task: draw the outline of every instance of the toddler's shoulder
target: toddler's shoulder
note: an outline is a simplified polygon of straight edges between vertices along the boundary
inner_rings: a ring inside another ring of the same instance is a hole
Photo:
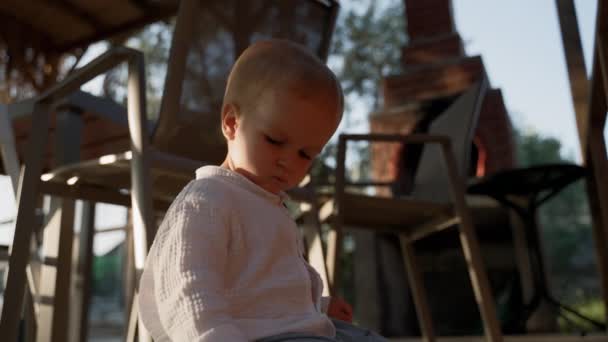
[[[233,211],[231,197],[230,188],[218,180],[206,178],[190,181],[181,191],[176,197],[167,211],[160,226],[155,240],[163,239],[167,239],[166,235],[174,231],[173,227],[185,224],[185,222],[219,222],[228,219]]]
[[[211,178],[191,180],[182,190],[174,200],[172,207],[201,207],[199,206],[218,208],[216,209],[228,208],[233,201],[234,195],[230,185],[217,179]]]

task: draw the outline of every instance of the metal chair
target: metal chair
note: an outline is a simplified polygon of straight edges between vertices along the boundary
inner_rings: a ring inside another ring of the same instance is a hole
[[[492,341],[501,341],[502,337],[495,310],[495,305],[481,258],[479,245],[473,229],[472,218],[465,199],[464,176],[468,167],[469,155],[473,132],[488,85],[487,77],[483,78],[464,93],[430,125],[429,134],[394,135],[372,134],[344,134],[340,136],[338,146],[336,180],[334,198],[321,209],[321,218],[331,223],[334,229],[328,243],[328,265],[333,287],[337,286],[339,271],[339,254],[344,227],[367,229],[378,231],[392,231],[399,235],[405,265],[423,337],[428,341],[435,341],[431,316],[421,275],[412,246],[413,242],[431,234],[456,225],[459,229],[461,242],[487,337]],[[364,141],[412,144],[423,144],[423,150],[414,179],[411,196],[390,198],[347,192],[347,182],[345,178],[345,155],[348,141]]]
[[[337,1],[281,1],[263,0],[246,2],[183,0],[180,4],[168,64],[164,90],[158,122],[149,134],[145,98],[143,92],[145,81],[142,56],[139,52],[122,47],[113,49],[93,61],[34,100],[32,122],[19,194],[19,206],[4,305],[0,325],[0,334],[9,341],[16,341],[20,309],[26,287],[25,270],[29,256],[28,246],[32,233],[32,218],[36,208],[36,199],[43,193],[69,198],[132,206],[135,279],[139,276],[149,247],[155,234],[153,210],[165,210],[173,197],[193,177],[195,169],[203,165],[220,163],[225,155],[225,142],[219,130],[220,106],[226,79],[231,66],[238,55],[253,41],[270,37],[279,37],[302,43],[325,60],[338,8]],[[126,61],[129,65],[128,98],[128,122],[132,150],[103,156],[96,159],[65,165],[43,174],[43,157],[47,142],[49,109],[91,79]],[[137,316],[133,310],[127,339],[134,339]],[[139,331],[140,339],[146,340],[144,329]]]
[[[4,168],[11,179],[12,188],[15,195],[17,194],[19,171],[20,166],[18,159],[13,131],[6,105],[0,105],[0,154]]]

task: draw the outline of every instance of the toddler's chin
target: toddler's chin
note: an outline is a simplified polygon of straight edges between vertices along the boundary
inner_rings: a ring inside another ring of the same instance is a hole
[[[262,186],[265,190],[276,195],[285,190],[283,187],[278,186],[274,184],[267,184],[266,186]]]

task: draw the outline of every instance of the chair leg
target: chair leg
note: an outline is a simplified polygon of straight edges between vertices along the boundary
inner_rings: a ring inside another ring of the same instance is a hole
[[[340,228],[335,228],[328,231],[327,242],[327,268],[329,287],[331,293],[336,294],[339,287],[340,286],[339,281],[340,264],[339,259],[341,250],[342,238],[342,232]]]
[[[125,239],[126,246],[127,244],[123,275],[124,281],[123,285],[127,324],[126,337],[125,341],[130,342],[150,342],[151,338],[144,326],[139,316],[138,307],[138,283],[142,270],[138,268],[135,261],[136,247],[139,241],[135,241],[135,227],[131,224],[131,229],[127,229],[127,235]],[[131,216],[133,221],[134,216]]]
[[[425,289],[421,273],[418,264],[416,256],[413,249],[413,245],[404,234],[400,234],[399,237],[405,266],[414,302],[423,340],[427,342],[432,342],[436,340],[433,329],[432,319]]]
[[[137,293],[139,279],[143,269],[146,256],[156,232],[154,218],[152,195],[152,185],[150,171],[150,160],[148,136],[146,129],[146,123],[145,72],[142,60],[143,56],[139,55],[138,59],[133,59],[129,62],[128,95],[128,122],[131,139],[131,150],[132,154],[131,167],[131,197],[133,220],[133,231],[135,278],[135,288]],[[140,319],[131,318],[138,321],[138,340],[141,342],[150,340]],[[137,306],[133,301],[132,311],[137,318]],[[134,294],[133,299],[138,298]]]
[[[33,120],[28,143],[25,166],[22,170],[20,181],[18,200],[18,208],[15,226],[15,231],[9,261],[9,268],[0,324],[0,334],[5,341],[17,341],[18,332],[26,286],[26,267],[29,261],[30,245],[33,229],[36,223],[36,210],[44,149],[40,146],[45,146],[48,134],[48,115],[45,108],[37,106],[33,114]]]
[[[340,274],[341,270],[340,255],[342,251],[342,244],[344,232],[343,229],[343,214],[341,210],[337,209],[338,201],[334,200],[333,201],[329,201],[321,208],[320,213],[327,208],[331,208],[331,212],[334,213],[334,217],[331,223],[332,226],[327,235],[327,245],[326,256],[327,270],[330,288],[332,294],[336,294],[341,285],[340,282]]]
[[[139,280],[143,269],[138,268],[135,260],[131,260],[128,265],[133,271],[126,274],[131,273],[134,282],[130,297],[126,299],[130,305],[130,311],[128,319],[127,335],[126,342],[151,342],[152,340],[148,332],[145,328],[139,316],[137,301],[138,301],[138,294]],[[126,243],[132,243],[133,247],[139,243],[135,239],[134,233],[131,239],[126,239]],[[133,254],[137,254],[137,249],[133,248]],[[133,259],[137,256],[132,255]]]
[[[321,224],[318,218],[318,208],[314,205],[309,211],[304,214],[304,235],[308,248],[307,255],[308,253],[308,261],[320,274],[323,284],[324,292],[323,290],[323,295],[327,296],[331,296],[331,291],[326,260],[326,255],[322,241],[322,235]]]
[[[72,251],[74,231],[73,227],[74,215],[74,200],[54,198],[51,205],[51,218],[44,232],[43,247],[43,253],[45,260],[42,265],[40,276],[41,281],[39,290],[40,298],[40,305],[37,335],[37,341],[41,342],[50,341],[55,341],[59,342],[68,340],[68,332],[70,292],[70,282],[72,263]]]
[[[136,269],[134,261],[134,244],[133,237],[132,216],[129,214],[129,218],[126,227],[126,236],[124,241],[125,249],[122,272],[122,282],[123,298],[125,313],[125,321],[129,322],[131,316],[132,306],[135,302],[134,300],[136,285]],[[133,212],[129,210],[129,213]]]
[[[16,151],[15,141],[11,122],[9,118],[9,114],[7,109],[7,105],[0,104],[0,154],[1,160],[7,175],[9,175],[11,179],[14,194],[16,197],[17,192],[19,175],[19,163]]]
[[[78,267],[77,266],[78,273],[75,283],[80,285],[76,285],[74,290],[76,299],[73,306],[75,315],[71,326],[72,330],[73,341],[86,342],[88,337],[89,318],[92,287],[93,281],[92,276],[93,256],[93,246],[95,234],[95,203],[91,202],[83,202],[81,218],[81,227],[79,236]]]
[[[484,332],[488,340],[492,342],[498,342],[503,341],[503,337],[497,315],[494,297],[492,293],[486,270],[484,266],[479,243],[475,233],[471,214],[465,202],[464,192],[460,191],[456,188],[455,202],[456,208],[456,212],[460,219],[460,223],[458,226],[461,244],[466,261],[474,293],[480,312],[484,328]]]
[[[72,308],[70,304],[72,300],[71,291],[71,283],[73,258],[72,253],[74,238],[74,223],[75,201],[71,199],[54,197],[51,201],[51,221],[44,231],[43,246],[43,253],[44,261],[41,268],[40,299],[39,321],[37,335],[37,341],[42,342],[48,341],[61,342],[68,341],[70,328],[69,324],[74,315],[70,312]],[[55,165],[63,165],[76,162],[80,159],[80,145],[83,123],[81,114],[74,110],[68,109],[57,110],[56,117],[55,152]]]
[[[128,342],[151,342],[152,339],[148,332],[145,328],[139,316],[137,306],[137,300],[138,296],[137,292],[133,295],[133,300],[131,304],[131,309],[128,322],[126,338],[125,341]]]
[[[137,303],[137,294],[135,294],[131,303],[131,309],[129,315],[128,323],[127,327],[126,342],[137,342],[136,337],[137,328],[138,322],[138,315],[136,301]]]
[[[470,216],[467,217],[470,219],[464,219],[459,226],[461,243],[464,255],[468,266],[468,270],[474,292],[475,297],[477,301],[484,326],[484,331],[489,341],[496,342],[503,340],[500,326],[497,316],[494,298],[492,294],[486,271],[482,261],[482,257],[479,244],[471,223]]]
[[[30,291],[26,291],[26,296],[24,305],[24,317],[25,325],[23,341],[26,342],[36,342],[37,326],[37,319],[33,301],[32,292]]]
[[[127,289],[125,297],[128,305],[124,306],[129,310],[127,319],[128,325],[127,324],[126,342],[151,342],[152,340],[148,332],[145,328],[139,315],[137,301],[138,303],[138,283],[141,273],[136,266],[134,261],[135,253],[134,249],[136,243],[133,232],[130,232],[124,242],[130,244],[130,250],[127,257],[128,259],[126,263],[127,271],[123,274],[132,280],[126,282],[127,286],[132,283],[131,289]]]
[[[459,230],[459,234],[464,255],[468,266],[468,270],[474,292],[479,308],[484,328],[484,332],[488,340],[492,342],[498,342],[503,341],[501,329],[497,316],[494,298],[491,292],[489,281],[483,263],[479,243],[475,234],[473,223],[472,216],[466,202],[464,184],[457,171],[457,164],[453,153],[449,145],[442,145],[444,155],[450,182],[450,191],[455,207],[455,213],[460,219]]]

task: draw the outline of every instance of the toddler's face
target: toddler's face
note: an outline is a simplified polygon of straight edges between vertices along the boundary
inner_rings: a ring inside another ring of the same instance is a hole
[[[229,153],[235,170],[269,192],[276,193],[295,187],[307,173],[313,160],[321,151],[337,127],[336,100],[322,94],[312,99],[293,94],[271,91],[262,96],[252,111],[237,116],[234,138],[229,140]]]

